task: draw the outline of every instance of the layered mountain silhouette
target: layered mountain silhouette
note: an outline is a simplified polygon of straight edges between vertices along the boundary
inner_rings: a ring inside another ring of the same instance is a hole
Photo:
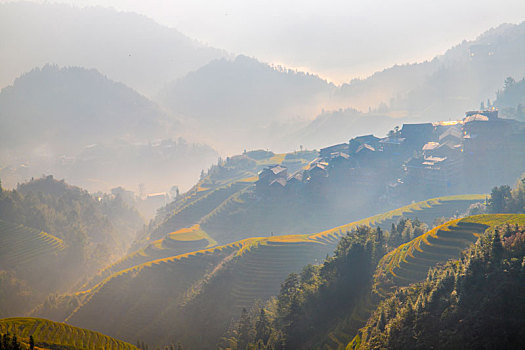
[[[18,76],[36,66],[52,63],[64,66],[79,66],[96,69],[114,80],[122,82],[147,95],[153,95],[167,82],[201,66],[216,58],[227,56],[226,52],[208,47],[185,36],[177,30],[163,26],[142,15],[97,7],[90,7],[82,9],[66,5],[23,2],[0,4],[0,55],[3,67],[0,73],[0,87],[7,86]]]

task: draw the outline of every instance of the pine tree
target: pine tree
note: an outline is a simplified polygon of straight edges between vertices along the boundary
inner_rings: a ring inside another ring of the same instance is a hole
[[[493,236],[492,249],[492,256],[498,261],[500,260],[503,254],[503,248],[500,235],[498,230],[496,229]]]
[[[31,334],[29,341],[30,350],[34,350],[35,346],[35,344],[33,336]]]
[[[256,331],[256,338],[257,340],[261,340],[266,345],[270,335],[270,324],[266,315],[264,308],[261,308],[260,311],[259,317],[256,323],[255,329]]]
[[[238,350],[245,350],[250,343],[252,339],[252,333],[253,333],[251,320],[247,310],[243,307],[239,322],[238,333]]]
[[[14,334],[11,340],[11,346],[10,350],[21,350],[20,344],[17,340],[17,336],[15,335]]]
[[[5,350],[9,349],[10,344],[10,337],[9,333],[5,333],[2,338],[2,343]]]

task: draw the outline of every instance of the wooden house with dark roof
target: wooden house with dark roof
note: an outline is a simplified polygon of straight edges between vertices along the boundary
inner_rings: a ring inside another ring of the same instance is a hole
[[[319,153],[321,158],[328,159],[330,159],[333,154],[340,153],[348,153],[349,144],[347,143],[343,143],[339,144],[320,149]]]
[[[456,143],[461,143],[463,139],[463,132],[461,128],[457,126],[455,126],[449,128],[442,133],[440,134],[438,139],[440,144],[442,144],[448,141],[449,142]]]
[[[260,194],[265,193],[268,189],[270,184],[274,181],[278,179],[283,179],[286,183],[287,175],[287,167],[280,165],[273,165],[267,167],[260,172],[258,178],[256,182],[256,191]]]
[[[287,185],[287,181],[286,178],[284,178],[280,177],[270,182],[268,186],[268,191],[267,193],[273,196],[277,196],[283,194]]]
[[[304,180],[306,176],[305,177],[304,172],[305,171],[301,170],[293,174],[288,177],[286,185],[286,188],[288,192],[296,192],[294,193],[300,192],[304,185]]]
[[[406,144],[405,142],[406,138],[394,137],[388,137],[381,139],[379,142],[382,147],[383,152],[390,154],[396,154],[398,155],[402,153],[405,149]]]
[[[317,163],[312,164],[310,168],[308,170],[308,176],[310,180],[310,181],[314,181],[317,179],[325,178],[328,177],[328,173],[327,169],[328,163],[321,162],[317,162]]]
[[[379,146],[379,141],[381,139],[371,134],[369,135],[365,135],[356,137],[350,140],[348,150],[349,154],[356,153],[356,152],[361,145],[366,144],[367,144],[375,148]]]
[[[401,131],[401,137],[406,139],[406,143],[414,148],[419,149],[426,143],[430,141],[435,141],[434,129],[436,129],[432,123],[418,123],[416,124],[403,124]]]

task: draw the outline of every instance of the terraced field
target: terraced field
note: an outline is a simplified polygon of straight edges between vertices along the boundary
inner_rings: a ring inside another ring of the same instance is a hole
[[[154,241],[144,248],[136,251],[128,255],[104,269],[88,282],[82,286],[82,289],[90,289],[103,280],[115,273],[152,261],[198,251],[216,246],[217,242],[213,239],[197,224],[189,228],[184,228],[168,234],[164,238]]]
[[[207,190],[205,194],[200,195],[192,201],[188,200],[182,205],[177,208],[167,219],[164,223],[159,226],[156,230],[152,232],[150,239],[155,240],[162,238],[166,234],[200,223],[201,219],[218,207],[226,200],[251,184],[244,182],[236,182],[213,189]]]
[[[439,197],[415,203],[361,220],[318,233],[310,236],[310,238],[329,243],[334,243],[338,241],[344,233],[351,230],[359,225],[378,226],[386,230],[390,230],[391,223],[395,223],[402,217],[413,219],[417,218],[428,225],[432,225],[434,220],[441,217],[451,217],[455,215],[463,213],[471,204],[485,200],[485,195],[459,195],[453,196]]]
[[[306,166],[314,157],[315,152],[302,152],[305,154],[276,154],[270,157],[259,159],[251,159],[256,163],[251,167],[245,168],[229,168],[222,173],[208,175],[201,179],[198,183],[176,202],[173,211],[169,216],[151,235],[150,240],[156,240],[161,238],[166,234],[196,224],[203,225],[212,221],[217,218],[218,214],[231,209],[235,210],[235,206],[241,202],[240,197],[243,190],[254,185],[258,178],[257,173],[268,165],[283,164],[290,161],[289,156],[293,157],[294,163],[290,164],[289,173]]]
[[[268,238],[248,239],[240,242],[257,242],[262,245],[280,239],[285,241],[289,237],[301,237],[300,242],[312,245],[312,254],[293,254],[301,257],[295,265],[286,260],[289,254],[286,249],[282,250],[283,262],[280,266],[281,271],[287,274],[296,270],[286,267],[298,265],[298,269],[308,263],[314,263],[316,258],[322,257],[331,252],[342,235],[360,225],[380,226],[385,229],[389,229],[392,222],[396,222],[401,217],[419,217],[428,218],[427,222],[431,223],[433,220],[431,215],[446,216],[452,216],[456,213],[464,211],[470,204],[485,199],[484,195],[468,195],[437,198],[413,204],[368,218],[350,223],[333,229],[310,235],[295,235],[277,236]],[[204,230],[198,223],[189,228],[176,231],[168,234],[162,239],[152,242],[148,246],[129,255],[104,270],[95,278],[82,288],[88,289],[113,274],[146,263],[157,260],[201,250],[207,247],[213,247],[216,243]],[[229,207],[242,205],[238,198],[234,197],[222,204]],[[262,281],[260,285],[273,286],[261,295],[273,295],[276,286]],[[217,213],[211,212],[203,221],[208,225]],[[296,249],[287,242],[284,246],[288,249]],[[252,293],[251,299],[260,297],[258,293]],[[276,254],[281,250],[274,248],[271,254]],[[238,241],[230,246],[240,246]],[[216,211],[225,210],[221,205]],[[260,220],[268,220],[265,216]],[[320,248],[319,243],[325,246]],[[251,282],[257,284],[257,280]],[[245,287],[239,287],[241,291]]]
[[[487,228],[507,224],[525,224],[525,215],[519,214],[492,214],[473,216],[448,222],[430,231],[399,247],[385,256],[379,264],[377,277],[389,277],[395,286],[403,286],[425,279],[429,269],[437,263],[458,258],[461,251],[476,241],[480,234],[484,233]]]
[[[67,324],[55,322],[43,319],[33,318],[8,318],[6,319],[0,319],[0,333],[6,333],[15,334],[22,341],[28,343],[30,336],[33,336],[37,347],[44,348],[76,349],[89,350],[109,349],[112,350],[137,350],[136,347],[130,344],[110,337],[100,333],[71,326]]]
[[[280,285],[291,272],[298,272],[307,264],[319,262],[329,253],[334,249],[325,244],[309,241],[287,241],[267,240],[262,244],[243,254],[236,264],[235,273],[235,279],[232,284],[231,294],[236,302],[231,306],[235,308],[235,314],[240,314],[240,310],[244,307],[251,305],[255,299],[265,300],[272,296],[277,295],[280,289]]]
[[[68,316],[67,321],[79,326],[96,330],[132,342],[138,339],[156,339],[163,334],[160,329],[181,321],[184,309],[193,298],[202,294],[205,299],[210,287],[217,278],[227,278],[227,282],[220,282],[221,293],[228,296],[219,307],[226,307],[232,318],[237,317],[242,307],[248,307],[257,299],[263,300],[278,293],[281,283],[289,273],[300,271],[304,265],[321,260],[333,250],[339,238],[346,232],[360,225],[377,225],[387,228],[402,215],[424,216],[429,210],[442,216],[453,216],[457,210],[464,211],[472,202],[482,200],[485,196],[458,196],[428,200],[319,233],[249,238],[224,245],[205,248],[213,243],[201,226],[197,225],[168,234],[165,238],[155,241],[145,249],[108,269],[106,276],[102,276],[98,284],[93,285],[79,294],[83,300],[82,304]],[[180,244],[196,244],[194,251],[168,256],[163,256],[180,248]],[[342,333],[333,335],[334,339],[343,344],[349,340]],[[110,316],[101,321],[97,316],[100,310],[106,310]],[[356,316],[365,317],[368,311],[364,310]],[[221,274],[225,267],[229,269],[227,274]]]
[[[49,254],[53,254],[64,249],[64,244],[62,240],[49,234],[34,229],[0,220],[0,262],[2,262],[2,266],[19,266],[29,264],[39,257],[44,257]]]
[[[388,296],[393,288],[406,286],[420,281],[426,278],[429,269],[438,263],[453,259],[458,259],[461,252],[473,243],[488,229],[507,224],[525,225],[525,214],[483,214],[450,221],[431,230],[394,250],[383,257],[379,263],[375,275],[374,288],[374,296],[371,295],[366,303],[364,303],[363,309],[368,309],[370,314],[377,305],[380,299]],[[366,337],[366,329],[361,329],[358,336],[349,343],[345,349],[354,349],[358,346],[359,338]],[[367,323],[365,319],[361,326]]]

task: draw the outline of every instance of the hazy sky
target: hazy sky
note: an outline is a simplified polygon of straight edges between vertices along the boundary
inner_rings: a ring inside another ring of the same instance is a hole
[[[80,6],[99,5],[144,14],[163,24],[173,27],[191,37],[215,47],[256,57],[263,61],[282,64],[314,72],[334,82],[343,82],[355,77],[363,77],[391,65],[428,59],[465,39],[473,39],[479,34],[504,22],[517,23],[525,20],[525,0],[519,0],[365,0],[326,0],[322,1],[304,0],[196,0],[189,1],[160,0],[64,0],[51,2],[61,2]]]

